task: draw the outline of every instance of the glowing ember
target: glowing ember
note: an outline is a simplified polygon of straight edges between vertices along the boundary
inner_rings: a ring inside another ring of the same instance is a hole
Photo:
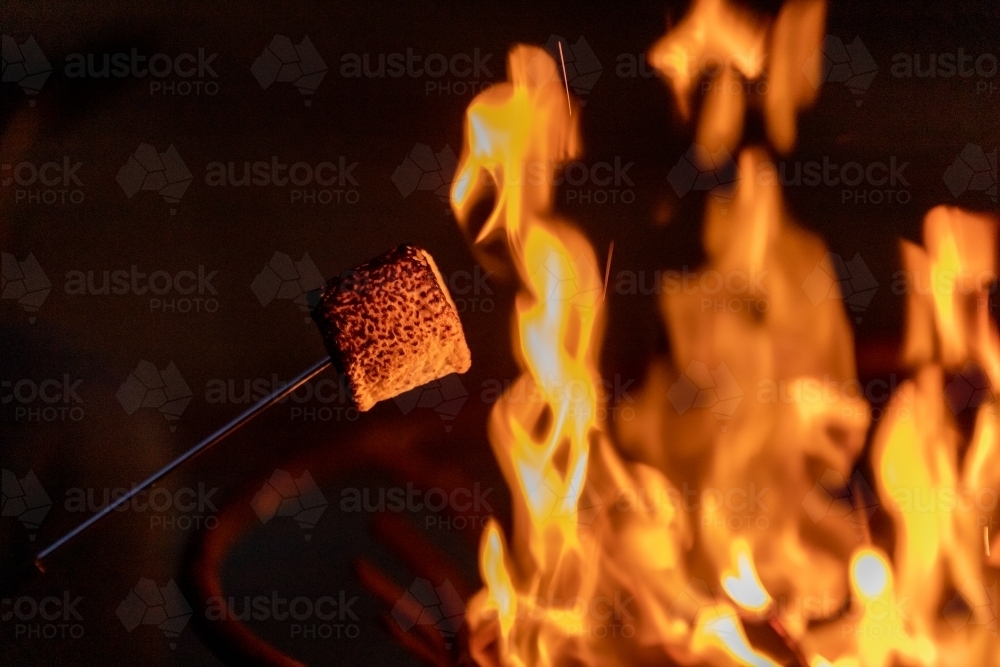
[[[512,494],[513,516],[508,530],[491,521],[479,547],[484,588],[470,601],[468,613],[472,657],[481,665],[654,664],[839,667],[997,666],[996,591],[986,587],[991,535],[981,529],[997,521],[997,505],[977,501],[1000,488],[1000,430],[996,396],[1000,383],[1000,337],[988,311],[989,289],[996,279],[996,221],[956,209],[934,208],[925,219],[924,246],[903,244],[909,287],[905,360],[914,373],[895,393],[872,438],[871,464],[879,499],[895,527],[891,556],[871,542],[861,489],[845,492],[851,504],[829,495],[857,471],[871,421],[869,406],[858,394],[852,335],[836,282],[825,286],[822,277],[836,275],[824,242],[798,225],[787,212],[767,148],[741,145],[746,106],[762,104],[773,149],[786,152],[794,145],[796,113],[815,99],[815,53],[824,32],[825,4],[816,0],[792,0],[771,20],[750,14],[723,0],[697,0],[686,18],[655,46],[649,57],[672,85],[684,120],[690,119],[707,59],[717,60],[695,127],[704,154],[734,151],[739,173],[756,175],[708,199],[704,225],[705,262],[696,276],[700,289],[663,293],[660,306],[672,353],[652,360],[633,420],[609,425],[597,416],[601,382],[597,366],[604,324],[604,274],[587,239],[552,207],[559,166],[580,155],[579,110],[569,103],[559,64],[540,49],[519,45],[509,54],[508,81],[479,95],[468,108],[463,153],[452,189],[453,212],[479,248],[496,238],[505,241],[518,279],[512,346],[522,374],[497,403],[490,418],[489,439]],[[946,403],[948,380],[961,372],[984,378],[971,436],[964,436]],[[741,309],[712,307],[711,278],[745,286]],[[474,232],[472,213],[482,201],[493,201],[484,225]],[[737,82],[767,80],[766,92],[756,97]],[[824,299],[809,298],[817,279]],[[711,409],[675,409],[682,401]],[[687,503],[690,485],[699,503]]]

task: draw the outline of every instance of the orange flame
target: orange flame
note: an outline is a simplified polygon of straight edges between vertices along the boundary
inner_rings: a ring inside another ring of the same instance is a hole
[[[998,647],[988,631],[989,594],[984,587],[990,534],[980,529],[1000,518],[996,507],[967,509],[939,500],[964,497],[970,489],[1000,489],[1000,430],[996,397],[1000,382],[1000,337],[988,311],[989,288],[996,279],[996,222],[958,209],[934,208],[925,221],[925,247],[903,244],[910,286],[905,358],[915,373],[894,395],[873,437],[872,459],[879,499],[897,527],[891,558],[870,543],[866,515],[843,511],[844,500],[830,500],[831,484],[849,485],[870,426],[869,405],[858,395],[852,335],[826,245],[799,226],[787,211],[767,148],[741,145],[745,109],[761,103],[772,149],[786,152],[794,145],[796,113],[813,101],[826,4],[820,0],[792,0],[771,20],[748,13],[725,0],[696,0],[688,16],[655,46],[649,57],[670,80],[683,117],[690,118],[706,58],[719,59],[696,122],[696,140],[709,153],[736,152],[739,179],[730,201],[708,200],[703,237],[706,260],[695,276],[696,289],[662,293],[660,305],[672,352],[652,362],[632,420],[615,422],[614,433],[599,416],[599,356],[604,324],[602,273],[591,245],[576,227],[553,211],[559,166],[582,155],[578,118],[553,59],[540,49],[518,45],[509,54],[507,81],[475,97],[467,112],[463,153],[451,193],[455,217],[480,249],[497,237],[505,241],[518,281],[512,339],[521,375],[494,407],[489,424],[490,443],[512,493],[513,517],[508,531],[492,520],[482,535],[479,566],[485,587],[469,603],[472,656],[481,665],[625,665],[654,662],[769,667],[779,664],[772,647],[755,645],[750,624],[767,625],[808,667],[892,667],[898,665],[980,667]],[[967,443],[945,403],[948,376],[970,368],[983,374],[992,393],[977,405],[973,434]],[[741,308],[715,306],[712,280],[742,287]],[[959,612],[968,608],[971,621],[956,632],[940,610],[954,589]],[[481,228],[474,219],[482,202],[492,202]],[[767,82],[758,95],[739,83]],[[689,484],[699,502],[688,504]]]

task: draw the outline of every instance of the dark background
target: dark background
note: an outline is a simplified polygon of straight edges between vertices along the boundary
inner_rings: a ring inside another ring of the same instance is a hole
[[[276,252],[310,256],[321,274],[331,276],[405,241],[419,243],[460,286],[478,268],[444,201],[428,190],[404,196],[390,177],[417,143],[461,152],[463,112],[474,95],[457,89],[426,91],[431,78],[344,78],[339,71],[343,54],[418,53],[489,53],[487,83],[505,80],[505,52],[516,42],[543,44],[555,33],[573,43],[583,35],[603,68],[581,111],[585,162],[631,162],[632,204],[560,202],[560,208],[588,232],[600,259],[615,240],[614,272],[697,266],[703,191],[677,198],[666,176],[693,140],[665,84],[655,77],[621,77],[616,70],[621,53],[639,58],[684,12],[686,3],[583,7],[576,3],[434,5],[427,3],[158,3],[5,1],[0,12],[0,28],[19,45],[33,35],[54,70],[37,95],[27,96],[13,83],[4,83],[0,100],[0,163],[81,162],[82,203],[48,204],[28,200],[17,182],[0,189],[0,249],[22,261],[32,253],[53,286],[38,313],[28,313],[14,300],[2,300],[3,380],[80,379],[81,420],[30,421],[18,408],[45,408],[47,403],[3,404],[2,466],[20,479],[33,470],[54,504],[37,530],[28,531],[14,516],[2,519],[4,545],[32,538],[39,547],[87,516],[65,508],[67,490],[128,487],[247,406],[207,401],[209,382],[292,376],[323,355],[321,340],[293,302],[277,299],[263,307],[250,284]],[[251,526],[226,563],[223,580],[234,595],[357,595],[357,638],[293,639],[288,623],[260,622],[251,629],[313,665],[412,663],[380,626],[381,604],[365,593],[351,571],[352,560],[364,554],[406,588],[415,576],[370,534],[374,513],[346,513],[337,508],[344,488],[379,489],[418,480],[426,486],[481,483],[501,516],[507,495],[485,440],[484,381],[517,377],[508,342],[511,287],[491,278],[459,299],[475,365],[461,380],[470,397],[452,421],[422,407],[407,414],[391,401],[352,421],[343,402],[305,404],[335,409],[331,420],[304,422],[286,404],[163,483],[167,489],[215,487],[214,506],[246,502],[275,470],[310,471],[330,505],[314,528],[305,531],[285,516]],[[901,335],[903,298],[891,290],[899,237],[917,240],[923,214],[941,202],[996,213],[997,203],[980,190],[952,196],[942,175],[969,142],[994,151],[1000,138],[1000,77],[898,78],[890,73],[894,54],[997,53],[1000,12],[995,2],[879,3],[831,2],[826,32],[849,42],[859,35],[879,67],[861,105],[842,83],[826,83],[816,105],[801,116],[799,143],[788,161],[907,161],[908,203],[842,203],[841,187],[787,188],[793,214],[846,260],[859,252],[880,286],[865,312],[853,319],[859,346],[877,350]],[[176,578],[192,530],[150,526],[150,511],[118,514],[53,558],[50,574],[12,595],[81,597],[81,639],[22,638],[17,619],[3,622],[2,664],[220,664],[189,627],[173,640],[151,625],[126,632],[114,612],[141,576],[163,585]],[[284,163],[355,162],[357,203],[290,203],[290,187],[209,187],[204,176],[209,162],[269,160],[274,154]],[[67,273],[126,269],[134,264],[143,272],[216,271],[217,312],[151,312],[148,295],[67,295]],[[214,53],[216,94],[151,94],[152,77],[69,78],[64,72],[68,55],[131,52],[146,54]],[[604,370],[638,380],[650,352],[664,344],[652,296],[611,295]],[[153,408],[127,415],[115,394],[140,360],[176,365],[194,396],[178,421],[169,423]],[[128,198],[114,178],[140,143],[176,148],[194,178],[179,202],[171,204],[147,190]],[[307,34],[329,70],[313,95],[303,96],[288,82],[262,89],[249,68],[277,33],[297,43]],[[442,527],[432,512],[404,516],[442,548],[474,586],[477,531]],[[892,364],[876,357],[880,373]]]

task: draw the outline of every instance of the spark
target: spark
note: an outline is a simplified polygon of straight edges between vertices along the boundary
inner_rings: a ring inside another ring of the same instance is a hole
[[[568,85],[568,80],[563,52],[562,43],[561,41],[557,42],[558,46],[564,81],[567,99],[567,103],[569,111],[569,115],[572,116],[572,108]]]

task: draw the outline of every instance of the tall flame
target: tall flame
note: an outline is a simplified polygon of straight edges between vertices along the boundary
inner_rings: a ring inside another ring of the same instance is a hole
[[[508,550],[498,526],[489,525],[484,540],[482,570],[488,593],[481,605],[499,616],[500,658],[511,664],[549,664],[554,658],[547,652],[565,636],[583,633],[584,617],[572,602],[594,589],[596,570],[583,547],[578,510],[584,493],[591,442],[598,431],[595,388],[600,386],[596,365],[603,320],[602,283],[591,247],[579,233],[552,212],[552,188],[559,165],[579,154],[580,141],[552,60],[543,50],[521,46],[509,54],[509,81],[477,97],[467,111],[465,148],[451,193],[456,217],[467,225],[473,208],[493,185],[496,193],[494,207],[476,240],[483,241],[496,232],[505,233],[521,285],[516,301],[517,354],[524,373],[497,404],[490,421],[490,438],[499,461],[514,493],[514,550]],[[540,617],[528,632],[514,621],[527,615]]]

